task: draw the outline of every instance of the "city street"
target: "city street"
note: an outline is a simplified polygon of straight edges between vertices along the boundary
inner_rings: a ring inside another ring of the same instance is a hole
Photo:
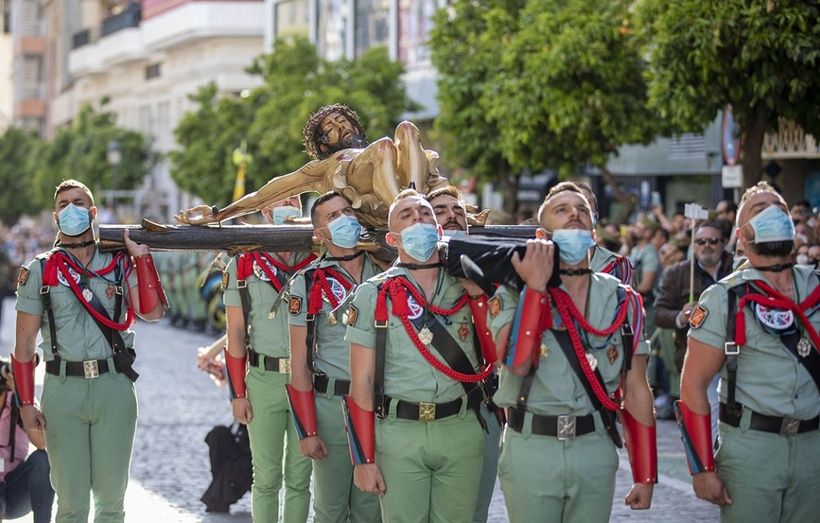
[[[199,499],[210,481],[207,447],[203,441],[207,432],[216,424],[226,424],[232,422],[225,389],[217,388],[206,375],[196,368],[196,349],[213,341],[212,337],[171,327],[166,320],[156,324],[140,324],[137,328],[138,373],[139,419],[129,487],[126,499],[126,522],[206,522],[251,522],[249,493],[232,508],[230,516],[206,514]],[[655,487],[652,509],[644,512],[633,512],[623,505],[623,499],[631,481],[626,455],[622,452],[621,467],[618,473],[612,521],[680,522],[717,520],[717,510],[707,503],[694,499],[676,427],[671,421],[660,421],[658,427],[660,483]],[[2,325],[0,329],[0,354],[7,355],[13,346],[14,299],[6,299],[3,305]],[[496,487],[489,521],[496,523],[508,521],[501,492]],[[31,517],[16,520],[31,523]],[[38,384],[42,383],[42,374],[38,374]]]

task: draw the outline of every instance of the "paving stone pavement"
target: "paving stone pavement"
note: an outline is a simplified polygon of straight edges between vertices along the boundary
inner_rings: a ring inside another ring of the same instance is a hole
[[[196,349],[212,342],[215,337],[173,328],[165,320],[155,324],[140,323],[137,327],[137,370],[141,376],[137,384],[140,411],[129,486],[126,498],[126,522],[131,523],[246,523],[251,521],[249,493],[232,507],[230,514],[207,514],[199,498],[211,480],[204,436],[215,424],[229,424],[232,420],[226,391],[215,386],[196,366]],[[655,487],[652,509],[635,513],[623,505],[623,498],[632,483],[625,452],[621,457],[611,521],[672,522],[718,521],[718,511],[693,497],[676,427],[669,420],[658,423],[660,483]],[[0,328],[0,354],[6,355],[12,350],[14,317],[13,299],[6,299],[3,305],[2,324]],[[489,523],[504,523],[508,521],[501,491],[497,483],[490,511]],[[14,521],[31,523],[30,515]],[[38,383],[42,383],[42,375],[38,374]]]

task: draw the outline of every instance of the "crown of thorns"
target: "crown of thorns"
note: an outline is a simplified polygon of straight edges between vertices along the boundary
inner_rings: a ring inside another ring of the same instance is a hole
[[[309,156],[315,159],[323,159],[325,156],[320,149],[321,139],[323,132],[321,126],[321,122],[328,116],[332,114],[340,114],[346,118],[354,126],[354,130],[363,138],[366,139],[364,130],[361,125],[357,113],[345,105],[339,104],[333,104],[322,107],[309,118],[303,129],[304,147]]]

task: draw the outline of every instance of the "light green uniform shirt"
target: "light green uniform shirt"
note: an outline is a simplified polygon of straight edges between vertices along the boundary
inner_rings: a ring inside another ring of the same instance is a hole
[[[798,419],[810,419],[820,414],[820,398],[817,387],[805,367],[784,346],[777,335],[767,332],[747,305],[744,310],[747,344],[741,347],[737,362],[736,401],[761,414],[773,416],[787,416]],[[766,280],[762,273],[750,267],[734,272],[702,293],[698,306],[705,311],[705,317],[699,324],[694,318],[703,313],[698,308],[692,313],[693,322],[689,330],[690,337],[723,352],[727,339],[728,290],[734,286],[757,280]],[[793,272],[798,302],[804,300],[818,284],[818,277],[809,267],[795,266]],[[724,364],[719,385],[720,400],[725,402],[727,398],[727,372]],[[815,312],[809,317],[814,329],[820,328],[820,313]],[[799,319],[794,319],[804,337],[808,338]]]
[[[569,415],[582,416],[591,413],[595,410],[583,384],[573,370],[552,332],[546,329],[541,340],[542,346],[546,348],[541,354],[527,404],[528,410],[540,415]],[[600,273],[592,273],[585,317],[592,326],[599,329],[607,328],[613,323],[619,306],[617,291],[620,282],[612,276]],[[584,344],[598,361],[597,367],[610,393],[618,389],[623,361],[623,346],[620,329],[608,337],[599,337],[586,333],[582,333],[582,340],[587,340]],[[503,326],[513,322],[520,295],[503,285],[496,293],[492,300],[500,300],[500,304],[491,302],[490,326],[495,337]],[[516,405],[523,377],[513,375],[503,366],[499,388],[494,397],[496,404],[505,407]],[[648,344],[642,339],[636,348],[635,354],[648,354]],[[553,303],[551,308],[554,327],[562,324]],[[630,307],[629,319],[636,336],[641,335],[635,328],[635,318]],[[610,354],[616,356],[611,362]]]
[[[331,267],[352,283],[353,287],[342,296],[343,289],[341,285],[330,281],[331,286],[342,298],[336,310],[332,311],[329,303],[323,299],[322,310],[316,316],[316,343],[314,357],[315,369],[336,380],[350,380],[349,365],[349,346],[344,339],[347,320],[348,303],[352,300],[356,288],[355,279],[337,262],[322,258],[298,273],[291,282],[288,293],[290,301],[288,319],[289,325],[307,326],[306,318],[309,293],[305,284],[305,273],[313,269]],[[360,281],[364,281],[381,272],[380,268],[371,261],[367,254],[365,258]],[[328,276],[329,281],[334,279]],[[332,313],[333,320],[329,319]]]
[[[385,359],[385,374],[384,378],[385,394],[393,398],[414,402],[449,402],[465,394],[463,385],[433,368],[419,352],[399,319],[392,315],[392,302],[388,300],[389,317]],[[360,286],[353,300],[351,311],[355,307],[355,320],[348,323],[346,339],[350,344],[355,343],[367,348],[375,349],[375,333],[374,314],[379,285],[388,278],[402,275],[415,284],[409,270],[399,267],[393,267],[378,276],[369,280]],[[457,312],[445,318],[423,310],[411,296],[410,319],[415,316],[423,318],[425,313],[432,315],[458,344],[467,356],[474,370],[479,371],[479,366],[473,342],[473,328],[470,307],[466,305]],[[430,303],[443,308],[452,308],[464,293],[464,289],[456,279],[448,275],[443,269],[439,269],[436,291]],[[442,358],[434,347],[428,346],[429,351],[443,363]]]
[[[273,286],[268,280],[268,276],[255,264],[253,273],[246,280],[251,306],[248,322],[250,326],[250,344],[254,351],[271,357],[284,358],[289,357],[289,339],[287,313],[287,300]],[[223,301],[226,306],[242,307],[237,277],[237,256],[231,259],[225,270],[227,276],[223,276],[224,288]],[[284,263],[296,265],[306,257],[307,253],[295,253],[290,261]],[[275,276],[279,276],[279,268],[269,267]],[[286,284],[291,275],[287,274],[284,278]],[[287,290],[283,287],[283,293]]]
[[[60,356],[65,361],[80,361],[92,359],[104,359],[112,356],[111,347],[90,314],[75,295],[67,283],[59,283],[49,289],[56,329],[57,344]],[[17,311],[41,317],[41,327],[42,341],[39,346],[46,361],[52,361],[51,338],[47,315],[44,309],[40,292],[42,281],[41,263],[38,257],[28,264],[29,275],[25,283],[18,286],[16,307]],[[115,295],[113,289],[114,271],[104,275],[110,282],[101,277],[91,277],[88,282],[89,288],[104,307],[110,318],[118,322],[124,321],[130,287],[136,286],[136,273],[132,270],[127,281],[123,280],[122,318],[114,319]],[[96,250],[88,266],[91,271],[98,271],[107,266],[113,259],[113,253]],[[134,333],[130,328],[120,332],[126,348],[134,347]]]
[[[643,247],[635,246],[628,257],[634,269],[634,283],[639,286],[644,273],[653,272],[656,274],[653,284],[653,289],[657,283],[660,273],[660,262],[658,253],[653,244],[649,243]]]

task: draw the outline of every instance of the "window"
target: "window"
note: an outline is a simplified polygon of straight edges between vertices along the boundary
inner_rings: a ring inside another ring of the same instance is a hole
[[[345,56],[346,45],[348,33],[348,24],[350,16],[350,0],[320,0],[318,16],[318,31],[317,40],[319,53],[329,60],[339,60]]]
[[[275,7],[275,38],[284,38],[301,36],[305,37],[309,37],[309,14],[310,8],[308,0],[284,0],[277,3]]]
[[[357,0],[355,10],[355,31],[354,36],[355,56],[359,57],[369,48],[382,45],[386,47],[389,43],[389,22],[390,0]]]
[[[430,62],[430,53],[427,44],[433,24],[432,18],[437,8],[437,0],[399,0],[398,11],[398,50],[399,58],[407,67],[419,64],[425,64]]]
[[[148,80],[162,76],[161,75],[161,63],[157,63],[147,66],[145,69],[145,79]]]

